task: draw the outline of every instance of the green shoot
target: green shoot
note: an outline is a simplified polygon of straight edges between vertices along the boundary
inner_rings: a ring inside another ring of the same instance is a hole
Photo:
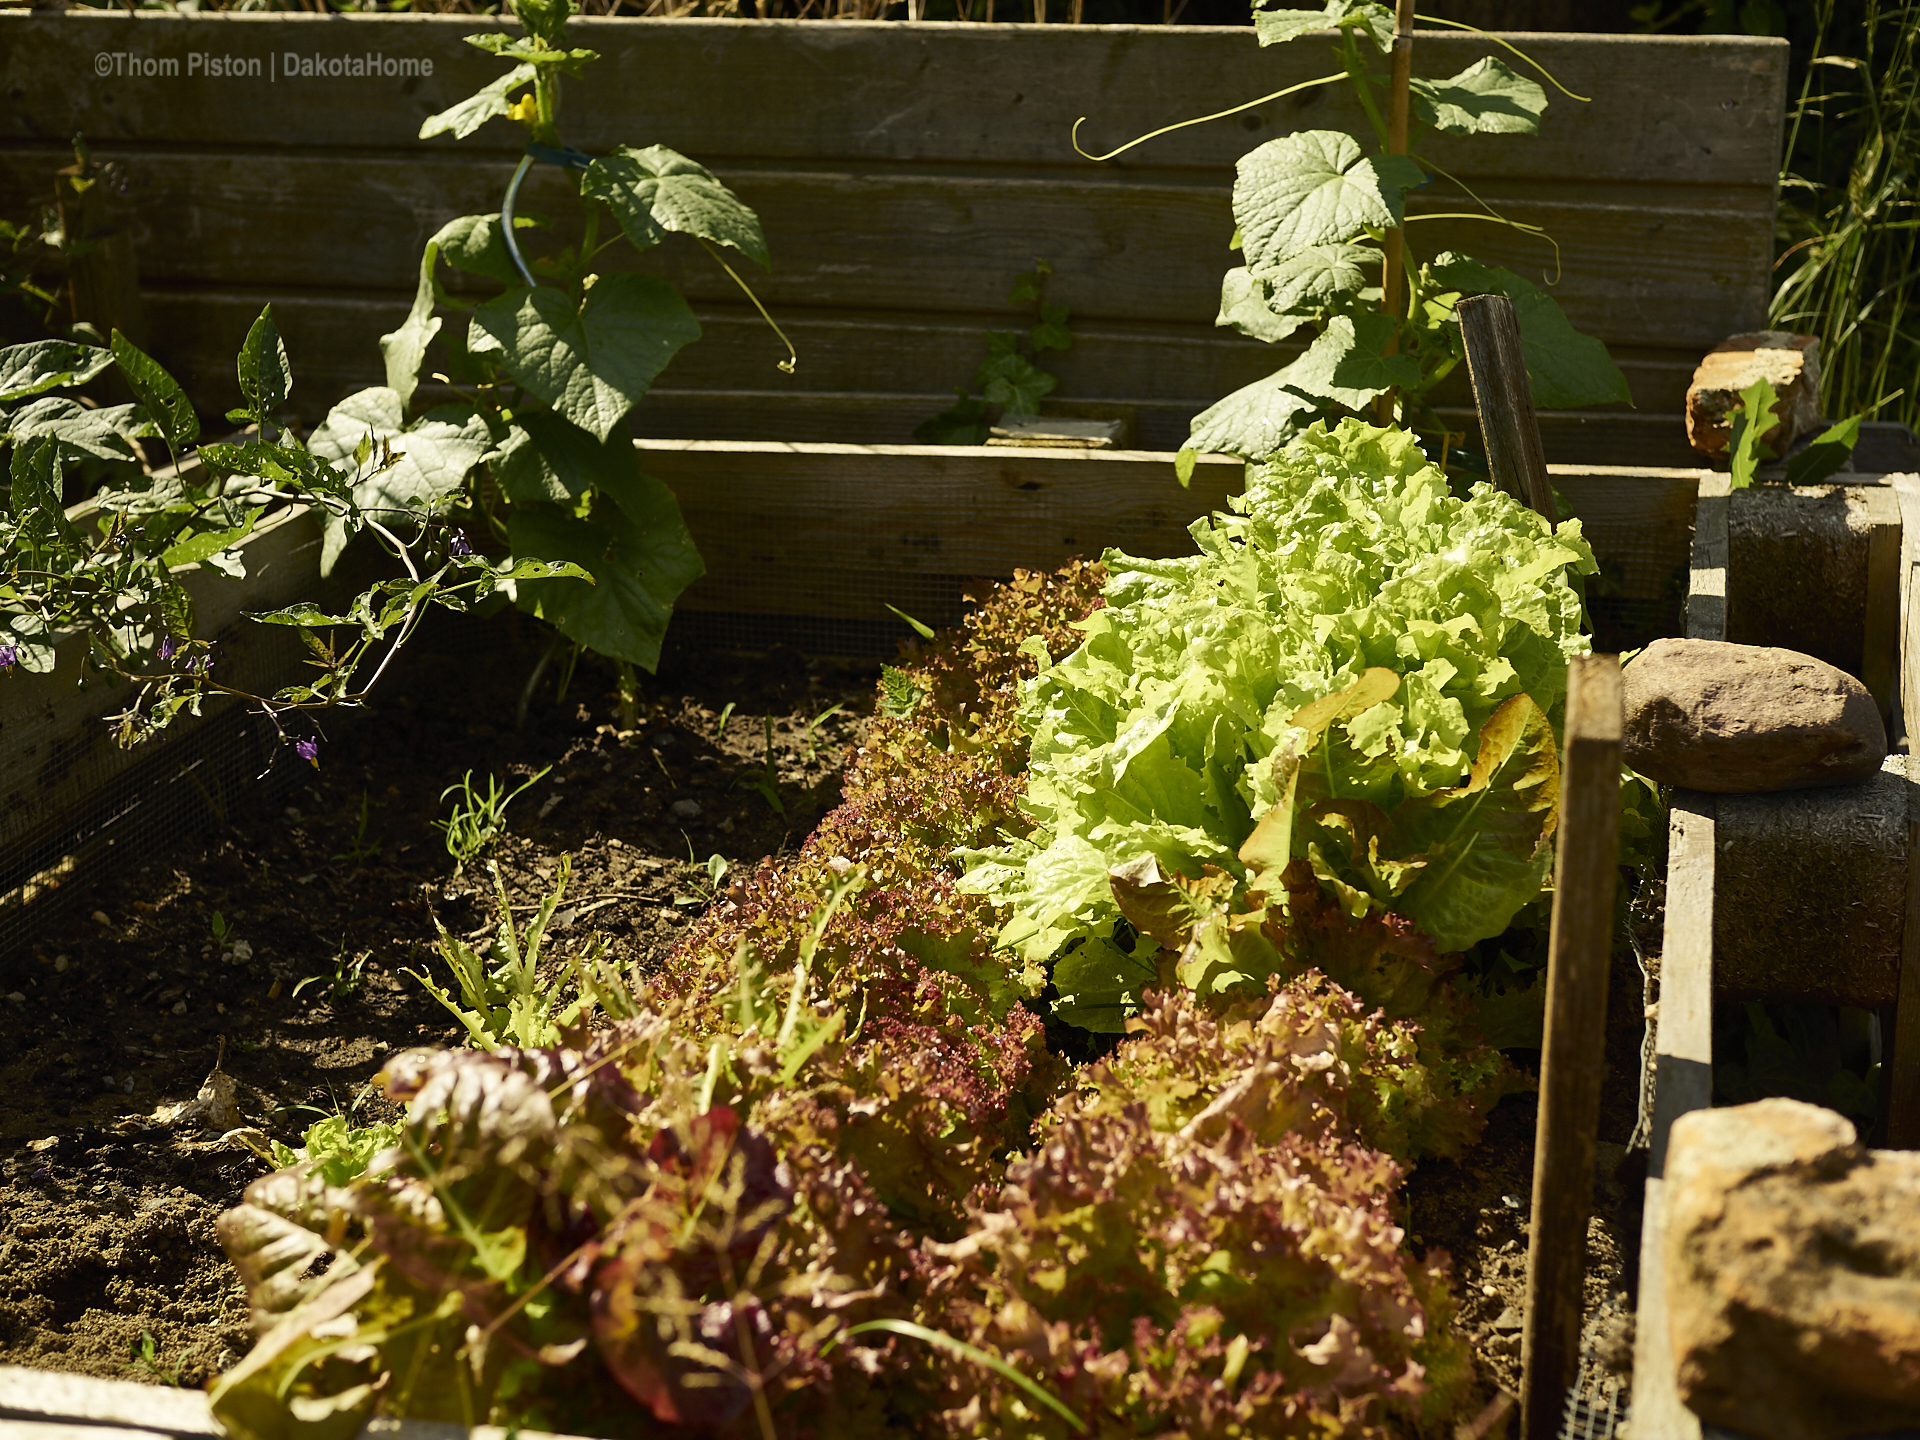
[[[443,831],[448,853],[460,867],[475,858],[505,830],[505,812],[511,801],[552,771],[549,764],[513,790],[506,792],[496,777],[489,776],[484,793],[473,785],[471,771],[457,784],[441,792],[440,800],[456,795],[460,797],[448,819],[433,821],[435,827]]]

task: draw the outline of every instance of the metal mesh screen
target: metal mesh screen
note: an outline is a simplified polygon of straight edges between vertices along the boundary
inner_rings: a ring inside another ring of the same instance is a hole
[[[39,792],[55,799],[22,807],[0,820],[0,957],[10,958],[30,949],[56,917],[82,904],[102,874],[182,843],[225,823],[232,810],[252,795],[267,796],[297,774],[291,754],[283,753],[272,724],[234,699],[214,699],[199,718],[184,717],[131,753],[117,751],[106,738],[106,721],[88,713],[77,716],[71,732],[5,763],[40,769],[23,787],[34,794],[34,781],[57,768],[59,785]],[[241,624],[218,636],[221,671],[231,683],[256,693],[271,693],[296,672],[301,652],[297,635],[282,627]]]

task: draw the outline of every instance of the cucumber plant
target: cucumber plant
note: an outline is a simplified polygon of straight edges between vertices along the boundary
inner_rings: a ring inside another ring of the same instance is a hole
[[[1486,206],[1471,214],[1406,215],[1405,196],[1444,171],[1416,149],[1427,135],[1533,135],[1548,104],[1544,89],[1498,58],[1484,58],[1445,80],[1411,77],[1412,23],[1411,4],[1396,11],[1371,0],[1328,0],[1322,10],[1265,8],[1256,0],[1253,16],[1258,43],[1271,46],[1332,30],[1337,71],[1202,119],[1222,118],[1300,91],[1344,82],[1352,86],[1378,146],[1370,154],[1354,136],[1335,130],[1302,130],[1264,143],[1238,159],[1232,201],[1236,228],[1230,243],[1243,259],[1223,277],[1218,324],[1271,344],[1308,342],[1304,352],[1268,376],[1220,400],[1197,417],[1176,466],[1183,485],[1203,450],[1259,459],[1276,453],[1314,422],[1370,411],[1380,421],[1399,419],[1419,431],[1445,433],[1429,396],[1465,357],[1454,306],[1465,296],[1502,292],[1514,302],[1536,405],[1548,410],[1630,400],[1627,383],[1598,340],[1576,331],[1551,296],[1520,274],[1449,251],[1418,260],[1405,232],[1412,221],[1482,219],[1539,235],[1540,228],[1509,220]],[[1392,55],[1399,47],[1405,56],[1386,76],[1369,68],[1370,55]],[[1090,159],[1109,160],[1177,124]]]
[[[623,421],[675,354],[702,333],[686,300],[666,280],[629,270],[600,269],[603,253],[622,242],[643,253],[675,233],[693,237],[754,298],[721,251],[769,266],[766,243],[756,214],[702,166],[665,147],[627,148],[598,158],[561,146],[558,126],[563,78],[577,76],[597,53],[566,44],[574,0],[515,0],[524,34],[484,33],[467,41],[511,65],[506,73],[423,125],[419,135],[465,138],[493,119],[506,118],[526,131],[526,145],[498,212],[453,218],[428,240],[422,255],[416,297],[405,322],[381,340],[387,383],[347,398],[314,436],[314,449],[338,457],[370,435],[405,456],[369,483],[369,499],[453,501],[483,548],[574,565],[582,574],[514,585],[514,601],[576,643],[618,662],[628,691],[634,666],[652,670],[675,599],[704,569],[671,490],[642,470]],[[529,254],[537,222],[516,211],[521,186],[535,164],[557,165],[573,176],[586,215],[579,241]],[[436,335],[448,351],[448,371],[437,375],[459,398],[419,409],[421,367]],[[480,299],[446,288],[445,269],[496,291]],[[332,569],[345,537],[329,529],[322,568]],[[443,311],[466,320],[446,327]]]

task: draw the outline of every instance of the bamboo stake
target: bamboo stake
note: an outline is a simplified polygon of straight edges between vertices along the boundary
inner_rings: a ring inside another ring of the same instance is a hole
[[[1546,1440],[1559,1432],[1566,1395],[1577,1378],[1587,1237],[1604,1049],[1608,981],[1614,924],[1623,718],[1622,684],[1616,656],[1590,656],[1570,662],[1551,922],[1546,1025],[1537,1114],[1520,1409],[1523,1440]]]
[[[1387,152],[1405,155],[1408,145],[1414,16],[1414,0],[1397,0],[1395,39],[1390,58],[1390,71]],[[1400,226],[1387,230],[1383,242],[1382,311],[1397,319],[1404,313],[1404,232]],[[1375,419],[1384,426],[1393,423],[1395,395],[1390,389],[1375,401]],[[1389,343],[1386,354],[1397,352],[1397,334]]]
[[[1550,524],[1557,523],[1553,492],[1548,479],[1517,322],[1510,299],[1502,295],[1480,295],[1460,300],[1457,310],[1488,461],[1494,483],[1542,514]]]

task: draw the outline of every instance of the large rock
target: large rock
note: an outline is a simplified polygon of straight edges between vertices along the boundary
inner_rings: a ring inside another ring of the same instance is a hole
[[[1661,639],[1650,645],[1623,670],[1625,760],[1642,774],[1664,783],[1715,793],[1778,791],[1861,782],[1875,775],[1887,754],[1886,734],[1873,696],[1857,679],[1822,661],[1794,651],[1705,640]]]
[[[1773,409],[1776,421],[1762,438],[1776,457],[1784,456],[1794,439],[1819,425],[1820,355],[1817,337],[1769,330],[1728,337],[1705,356],[1695,372],[1686,397],[1686,424],[1689,441],[1697,449],[1712,455],[1726,453],[1731,439],[1729,413],[1742,403],[1742,392],[1760,379],[1770,382],[1778,398]]]
[[[1920,1427],[1920,1152],[1865,1151],[1850,1123],[1830,1111],[1795,1101],[1774,1098],[1745,1106],[1692,1112],[1674,1122],[1666,1165],[1665,1269],[1670,1331],[1680,1396],[1705,1422],[1761,1440],[1834,1440]]]

